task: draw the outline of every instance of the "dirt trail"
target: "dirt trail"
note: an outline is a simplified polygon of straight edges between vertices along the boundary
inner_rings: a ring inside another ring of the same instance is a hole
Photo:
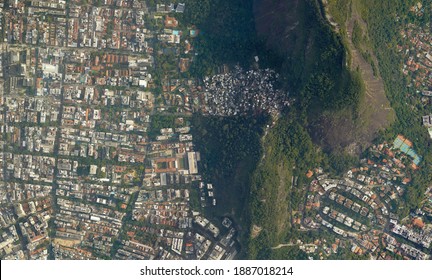
[[[279,249],[285,247],[301,246],[299,245],[301,244],[289,243],[281,243],[276,246],[271,248],[271,249],[276,250],[274,249]],[[308,244],[302,244],[302,246],[317,246],[314,244],[310,243]]]
[[[281,244],[278,244],[277,246],[270,248],[274,250],[275,249],[279,249],[285,247],[297,246],[295,245],[297,244],[289,243],[285,243]]]

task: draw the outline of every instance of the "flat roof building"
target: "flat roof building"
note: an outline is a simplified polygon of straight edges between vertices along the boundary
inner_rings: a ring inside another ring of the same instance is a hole
[[[199,154],[195,152],[188,152],[188,159],[189,173],[192,174],[196,174],[198,173],[198,169],[197,162],[199,159]]]

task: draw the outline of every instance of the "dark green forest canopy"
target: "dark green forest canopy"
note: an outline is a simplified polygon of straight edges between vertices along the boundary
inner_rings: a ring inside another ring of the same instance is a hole
[[[249,0],[184,0],[187,7],[184,14],[179,16],[180,20],[189,26],[196,25],[200,30],[200,34],[197,38],[196,52],[198,53],[197,60],[191,67],[191,73],[197,76],[202,76],[212,74],[216,68],[225,63],[232,64],[239,64],[247,68],[253,60],[253,56],[256,52],[256,45],[257,39],[254,25],[253,10],[253,1]]]

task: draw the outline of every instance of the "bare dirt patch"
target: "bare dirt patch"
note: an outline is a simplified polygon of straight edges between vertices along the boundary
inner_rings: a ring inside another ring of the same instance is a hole
[[[365,140],[371,140],[375,137],[376,132],[390,125],[395,120],[395,112],[391,107],[386,95],[383,81],[378,72],[374,74],[374,70],[369,62],[365,60],[360,51],[354,45],[352,39],[354,24],[356,21],[364,32],[366,32],[367,28],[366,24],[359,15],[355,1],[353,1],[351,9],[351,15],[349,15],[346,25],[347,27],[348,46],[351,56],[351,66],[350,64],[351,70],[360,69],[361,73],[366,89],[364,101],[360,108],[360,128],[364,133]],[[375,55],[371,49],[364,45],[365,49],[362,51],[368,51],[374,64],[378,67],[378,62]]]
[[[252,239],[258,236],[261,231],[262,231],[262,227],[256,226],[258,225],[253,225],[252,228],[251,237]]]
[[[75,244],[76,245],[80,243],[80,241],[78,240],[71,240],[55,238],[54,240],[53,238],[53,244],[54,244],[66,247],[73,248]]]

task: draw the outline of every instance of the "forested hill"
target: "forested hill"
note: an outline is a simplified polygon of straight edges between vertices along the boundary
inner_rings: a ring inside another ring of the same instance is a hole
[[[203,76],[215,73],[215,69],[225,63],[233,65],[238,63],[244,67],[248,67],[253,61],[257,48],[257,40],[252,9],[253,9],[253,0],[184,0],[188,8],[183,15],[179,15],[182,21],[192,25],[196,25],[200,30],[200,36],[198,36],[196,50],[198,54],[196,58],[196,63],[192,64],[191,73],[197,76]]]
[[[242,228],[242,241],[247,248],[245,257],[256,258],[283,258],[304,257],[295,246],[275,252],[271,247],[294,240],[300,232],[292,225],[295,211],[306,197],[303,189],[290,187],[292,178],[297,177],[299,186],[308,181],[304,175],[308,169],[320,166],[336,174],[356,165],[358,154],[378,136],[391,139],[396,133],[405,133],[409,138],[417,140],[416,144],[425,157],[425,168],[415,180],[414,186],[426,185],[425,180],[432,181],[428,172],[430,161],[429,142],[416,117],[401,101],[405,85],[395,65],[400,65],[395,52],[390,48],[396,35],[395,21],[389,18],[400,9],[399,5],[392,6],[394,1],[368,1],[368,5],[361,10],[362,17],[367,21],[374,51],[379,61],[378,67],[384,81],[386,93],[396,111],[398,120],[380,135],[378,129],[368,130],[368,120],[363,118],[365,107],[365,87],[361,71],[350,67],[351,57],[346,48],[345,38],[333,30],[325,16],[324,7],[316,0],[275,0],[271,1],[255,0],[184,0],[188,8],[182,19],[197,26],[201,30],[196,47],[197,56],[192,67],[194,75],[201,77],[215,73],[217,68],[224,64],[229,65],[241,64],[245,68],[252,67],[256,54],[260,59],[260,67],[269,67],[279,72],[283,78],[281,86],[291,93],[294,103],[274,125],[266,119],[252,116],[241,118],[211,118],[196,116],[193,123],[195,135],[203,152],[205,177],[221,189],[219,196],[220,205],[212,213],[217,218],[227,214],[232,215]],[[414,187],[409,190],[406,198],[409,208],[414,208],[421,198],[420,189]],[[348,12],[350,0],[335,0],[342,19]],[[241,132],[247,129],[248,145],[243,145],[244,139]],[[228,168],[222,172],[220,166]]]
[[[250,205],[250,213],[252,228],[248,248],[248,258],[300,258],[305,257],[294,246],[276,250],[270,248],[281,244],[291,244],[300,234],[293,222],[298,216],[300,207],[304,202],[306,193],[303,187],[309,179],[304,176],[308,170],[320,166],[335,173],[343,172],[347,166],[356,165],[356,157],[348,154],[347,149],[358,141],[357,134],[353,133],[357,126],[357,121],[364,97],[364,85],[360,72],[347,67],[346,50],[341,37],[331,29],[323,14],[323,10],[318,1],[257,1],[254,6],[255,23],[263,58],[268,65],[277,69],[283,77],[283,85],[290,89],[296,101],[264,138],[264,157],[259,164],[252,179]],[[363,146],[372,139],[363,140]],[[351,154],[355,154],[362,148],[358,148]],[[297,182],[295,187],[293,181],[295,177]],[[313,234],[305,239],[313,238]]]

